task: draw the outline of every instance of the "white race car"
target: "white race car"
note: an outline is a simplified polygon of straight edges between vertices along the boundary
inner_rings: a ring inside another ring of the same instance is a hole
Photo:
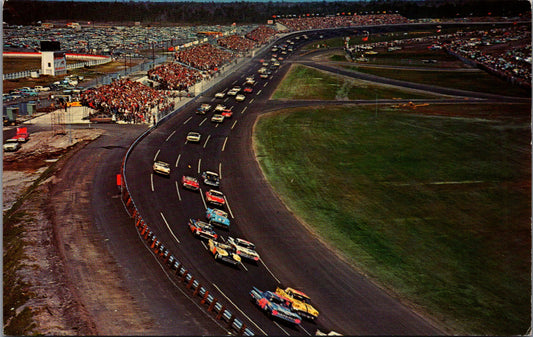
[[[161,161],[155,161],[153,164],[153,169],[154,173],[157,173],[162,175],[169,176],[170,174],[170,166],[168,163]]]
[[[259,255],[255,249],[255,245],[252,243],[243,239],[239,238],[228,237],[228,244],[232,246],[235,250],[236,254],[240,256],[244,260],[252,261],[257,263],[260,259]]]

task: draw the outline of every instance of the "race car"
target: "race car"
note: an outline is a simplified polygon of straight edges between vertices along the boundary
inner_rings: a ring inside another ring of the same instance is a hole
[[[202,104],[199,108],[198,106],[196,113],[199,114],[204,114],[210,110],[211,109],[211,105],[209,104]]]
[[[245,85],[249,85],[253,86],[255,84],[255,80],[254,77],[250,76],[251,77],[247,77],[246,80]]]
[[[216,260],[227,263],[233,266],[237,266],[241,264],[241,260],[239,256],[235,253],[232,247],[226,244],[210,239],[208,241],[208,248],[209,250]]]
[[[217,106],[215,108],[215,112],[220,112],[225,110],[228,108],[225,105],[221,104],[217,104]]]
[[[225,97],[225,93],[223,92],[219,92],[215,94],[215,98],[219,98],[221,99]]]
[[[219,237],[218,236],[211,225],[200,220],[190,219],[189,220],[188,224],[189,228],[195,237],[205,239],[211,239],[215,240]]]
[[[242,94],[238,94],[237,96],[236,94],[235,100],[241,102],[245,100],[245,96]]]
[[[275,292],[282,297],[287,298],[292,304],[292,310],[297,313],[302,317],[309,320],[314,320],[318,317],[319,313],[310,303],[310,298],[304,293],[295,289],[291,288],[282,289],[277,287]]]
[[[170,174],[170,166],[168,163],[161,161],[155,161],[153,164],[153,172],[159,174],[167,176],[171,175]]]
[[[296,313],[291,310],[291,303],[286,299],[280,296],[273,292],[269,291],[261,291],[255,287],[249,292],[253,302],[270,317],[273,319],[279,319],[289,323],[295,324],[297,325],[301,323],[301,317]]]
[[[224,116],[220,114],[214,114],[211,119],[212,122],[221,123],[224,121]]]
[[[222,210],[213,208],[207,208],[206,213],[206,217],[210,224],[227,229],[229,229],[230,225],[230,221],[226,212]]]
[[[244,93],[251,93],[253,92],[253,88],[251,87],[245,87],[243,90]]]
[[[187,135],[186,140],[190,142],[199,142],[201,138],[201,134],[200,133],[191,131]]]
[[[240,90],[232,89],[228,91],[227,94],[229,96],[233,96],[237,95],[237,94],[239,91]]]
[[[199,190],[199,183],[197,179],[193,177],[183,175],[181,181],[183,187],[187,189],[195,191]]]
[[[260,260],[259,254],[256,252],[254,244],[250,242],[243,239],[239,238],[228,237],[228,244],[235,248],[236,254],[240,256],[242,260],[246,260],[256,262]]]
[[[226,109],[221,112],[222,117],[223,116],[225,117],[223,118],[228,118],[232,117],[233,113],[231,109]]]
[[[217,173],[210,171],[205,171],[202,173],[202,177],[205,184],[208,185],[216,187],[218,187],[220,183],[219,175]]]
[[[216,190],[210,189],[208,192],[207,190],[205,194],[206,200],[207,202],[218,206],[224,206],[225,204],[225,199],[224,194]]]

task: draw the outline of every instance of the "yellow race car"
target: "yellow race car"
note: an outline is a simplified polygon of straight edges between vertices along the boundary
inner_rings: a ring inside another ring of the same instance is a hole
[[[289,300],[292,304],[292,310],[303,318],[310,320],[314,320],[318,317],[319,313],[310,303],[310,298],[304,293],[295,289],[289,287],[285,289],[276,288],[276,293],[281,296]]]
[[[208,248],[209,250],[216,260],[224,262],[236,267],[241,263],[241,259],[235,252],[233,247],[226,244],[209,239],[208,242]]]

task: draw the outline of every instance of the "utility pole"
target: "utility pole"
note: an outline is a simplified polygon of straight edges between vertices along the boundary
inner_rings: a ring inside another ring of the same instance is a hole
[[[122,45],[124,56],[124,75],[126,75],[127,65],[127,56],[125,52],[125,40],[124,31],[122,35],[123,41],[123,47]]]

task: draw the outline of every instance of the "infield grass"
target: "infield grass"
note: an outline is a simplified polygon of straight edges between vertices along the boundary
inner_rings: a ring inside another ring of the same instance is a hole
[[[489,74],[481,70],[473,72],[469,71],[441,72],[443,71],[425,71],[401,69],[394,69],[366,67],[348,66],[347,68],[357,71],[371,74],[383,77],[418,83],[465,90],[475,90],[481,92],[521,97],[531,97],[531,90],[512,85],[505,81],[495,76]]]
[[[273,94],[272,99],[310,99],[333,100],[358,100],[356,99],[370,100],[378,98],[383,99],[402,98],[407,99],[438,98],[443,96],[390,86],[377,84],[373,84],[370,82],[354,79],[300,65],[292,66],[286,77]]]
[[[531,310],[531,226],[531,161],[529,104],[521,105],[461,105],[455,107],[457,111],[471,117],[418,115],[382,108],[377,115],[372,107],[301,108],[281,111],[262,116],[257,123],[254,138],[258,160],[268,180],[287,205],[322,237],[339,249],[356,265],[381,284],[407,299],[422,306],[455,334],[506,335],[524,335],[530,326]],[[504,109],[508,116],[523,116],[519,119],[489,120],[475,117],[501,113]],[[440,106],[431,106],[436,113]],[[443,106],[443,110],[450,111],[449,106]]]

